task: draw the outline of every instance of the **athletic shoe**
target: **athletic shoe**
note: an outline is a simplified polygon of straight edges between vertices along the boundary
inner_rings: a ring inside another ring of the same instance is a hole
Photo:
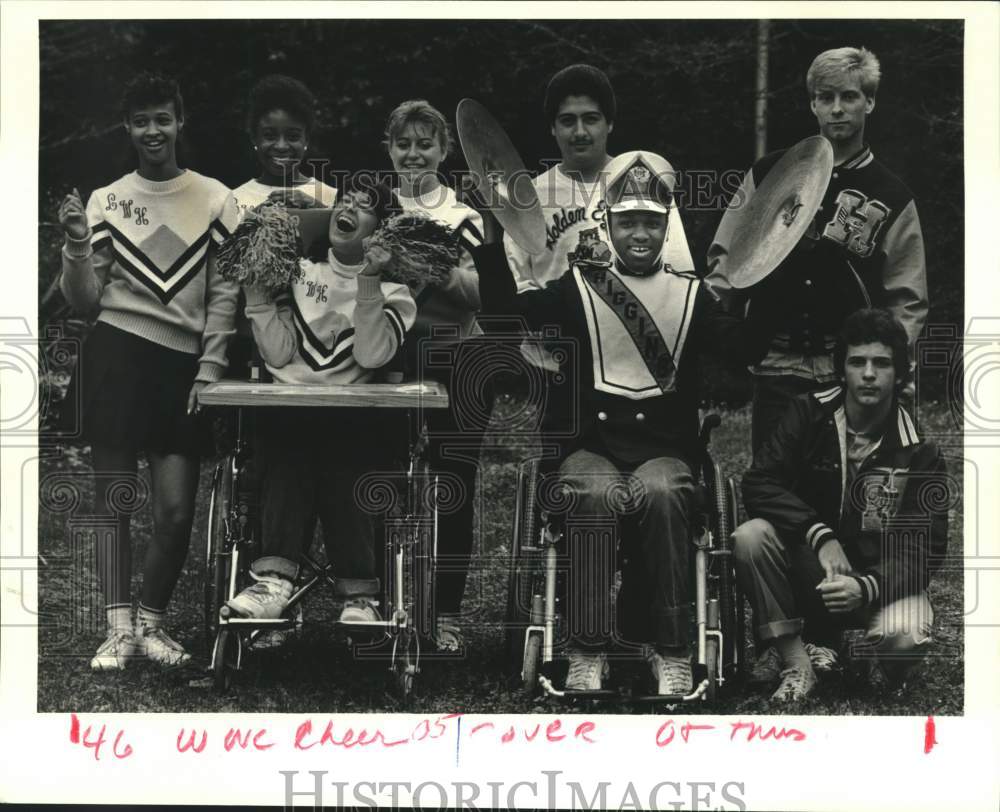
[[[811,694],[815,689],[817,682],[816,676],[811,666],[793,666],[780,671],[781,682],[771,698],[772,701],[783,703],[799,702]]]
[[[258,576],[251,573],[256,582],[227,602],[227,606],[241,617],[256,619],[278,619],[283,615],[294,587],[290,581],[274,576]]]
[[[162,666],[171,667],[183,665],[191,659],[191,655],[178,643],[170,637],[162,627],[144,628],[137,641],[137,652],[142,655]]]
[[[574,650],[569,653],[569,670],[565,685],[565,690],[580,691],[597,691],[602,689],[603,680],[607,677],[609,669],[605,652],[586,652],[578,650]]]
[[[370,598],[364,597],[346,599],[339,618],[340,623],[349,624],[380,621],[381,617],[377,608],[378,602]]]
[[[460,628],[451,620],[440,617],[437,623],[437,631],[434,642],[436,647],[439,652],[457,652],[461,650],[463,646],[463,639]]]
[[[806,643],[804,647],[807,653],[814,672],[817,676],[821,677],[836,672],[840,670],[840,665],[836,651],[828,647],[818,646],[811,643]]]
[[[776,683],[779,678],[782,668],[782,658],[776,649],[772,646],[768,646],[754,663],[749,676],[749,683],[759,685]]]
[[[135,636],[131,630],[110,630],[107,637],[99,647],[90,664],[92,669],[97,671],[110,670],[124,670],[129,659],[136,655],[136,641]]]
[[[677,656],[663,655],[650,646],[646,653],[646,659],[650,664],[654,681],[657,687],[657,694],[661,696],[672,695],[686,695],[691,692],[692,684],[692,668],[690,655]]]

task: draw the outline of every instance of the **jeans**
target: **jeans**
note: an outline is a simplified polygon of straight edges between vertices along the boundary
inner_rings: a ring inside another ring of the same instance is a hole
[[[627,636],[636,642],[651,643],[661,648],[687,646],[689,637],[690,523],[693,510],[694,480],[690,467],[679,458],[661,457],[649,460],[630,470],[603,455],[580,449],[564,459],[558,475],[568,490],[570,502],[566,524],[570,561],[568,612],[571,644],[584,648],[605,646],[613,632],[610,622],[610,589],[615,567],[617,517],[626,512],[637,537],[629,540],[632,579],[623,579],[623,598],[634,620]]]
[[[753,519],[741,525],[734,533],[734,554],[737,579],[751,601],[756,631],[763,643],[780,636],[801,634],[804,639],[839,649],[840,633],[846,628],[865,628],[861,649],[883,659],[901,662],[918,660],[929,643],[933,619],[933,611],[925,591],[896,600],[886,606],[871,605],[843,615],[832,614],[826,608],[816,587],[826,576],[816,555],[807,545],[783,545],[773,525],[762,519]]]

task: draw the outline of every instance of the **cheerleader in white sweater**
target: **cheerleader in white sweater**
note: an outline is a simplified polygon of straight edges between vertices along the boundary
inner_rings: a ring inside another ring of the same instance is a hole
[[[297,574],[300,555],[311,541],[317,516],[321,521],[328,560],[333,563],[338,595],[344,599],[341,622],[378,621],[379,582],[375,569],[375,523],[355,502],[355,486],[360,478],[391,464],[392,434],[406,435],[391,409],[264,409],[258,418],[256,446],[261,482],[262,556],[251,564],[255,582],[227,604],[243,617],[276,618],[284,614]],[[348,384],[369,382],[394,357],[414,319],[416,307],[405,285],[381,281],[381,271],[390,256],[378,246],[366,251],[364,244],[381,220],[400,210],[393,194],[384,184],[348,182],[334,207],[328,233],[330,248],[325,262],[301,261],[301,275],[277,298],[253,288],[245,288],[247,310],[257,347],[276,383]]]
[[[95,513],[114,517],[116,532],[98,534],[96,553],[108,620],[108,635],[90,664],[95,670],[122,669],[131,657],[144,656],[164,666],[181,665],[190,657],[163,629],[165,611],[187,555],[198,483],[199,455],[211,442],[196,415],[198,390],[221,377],[226,367],[226,346],[233,329],[238,288],[215,272],[215,247],[236,227],[237,213],[230,190],[218,182],[177,165],[176,144],[184,125],[184,106],[176,81],[142,73],[126,86],[122,108],[124,127],[138,158],[138,170],[92,193],[85,208],[76,190],[63,200],[58,214],[65,233],[61,290],[75,311],[98,319],[81,352],[66,403],[79,406],[83,440],[91,444],[95,483]],[[136,628],[132,624],[130,514],[119,506],[121,489],[135,488],[137,455],[147,454],[152,488],[153,536],[146,550]]]
[[[410,374],[437,379],[447,386],[451,403],[449,410],[435,410],[428,418],[430,441],[427,455],[434,470],[454,476],[461,485],[461,507],[441,515],[435,600],[439,613],[437,645],[442,650],[456,650],[462,647],[458,621],[473,540],[474,497],[482,436],[488,424],[492,393],[478,391],[489,376],[481,376],[485,346],[469,339],[482,334],[475,317],[480,307],[479,278],[470,251],[483,243],[481,214],[457,200],[454,190],[444,183],[439,169],[453,143],[446,118],[425,100],[404,101],[390,114],[385,133],[388,153],[398,177],[398,197],[404,209],[421,211],[451,227],[458,235],[461,260],[446,284],[413,291],[417,307],[416,323],[407,342],[407,366]],[[433,355],[441,356],[440,350],[448,347],[455,362],[449,367],[429,366],[431,330],[437,330]]]

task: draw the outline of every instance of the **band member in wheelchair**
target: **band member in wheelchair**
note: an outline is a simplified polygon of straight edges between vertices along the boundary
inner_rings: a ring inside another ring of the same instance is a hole
[[[275,618],[283,615],[297,575],[299,557],[311,540],[317,515],[321,520],[328,560],[333,564],[337,593],[345,599],[340,619],[344,623],[378,621],[379,582],[375,569],[375,526],[354,500],[355,484],[362,476],[391,464],[389,436],[403,437],[391,416],[383,418],[381,410],[262,409],[256,440],[261,481],[262,556],[252,564],[253,584],[227,603],[231,610],[244,617]],[[328,233],[330,248],[325,263],[301,259],[301,276],[276,298],[253,288],[245,289],[248,316],[259,351],[276,383],[349,384],[367,382],[394,357],[415,317],[415,305],[406,285],[380,281],[381,271],[390,257],[381,247],[366,248],[364,242],[382,220],[401,209],[389,187],[364,178],[348,182],[333,209]]]
[[[879,61],[868,49],[847,47],[825,51],[816,57],[805,76],[811,107],[821,133],[833,147],[834,167],[820,209],[794,251],[772,274],[746,291],[731,288],[728,250],[741,226],[739,218],[727,218],[719,228],[708,251],[709,281],[731,308],[751,310],[766,298],[786,303],[774,320],[758,322],[771,345],[765,358],[751,370],[754,379],[751,434],[754,452],[769,437],[793,396],[830,387],[838,378],[832,355],[837,335],[848,314],[861,307],[886,306],[905,328],[911,348],[922,330],[928,309],[924,245],[915,201],[907,187],[875,157],[865,138],[866,117],[873,112],[881,74]],[[731,205],[745,208],[774,165],[784,154],[784,150],[765,155],[748,171]]]
[[[569,271],[543,288],[518,292],[504,256],[494,243],[493,225],[487,226],[487,245],[476,251],[484,313],[521,316],[534,331],[556,326],[563,338],[576,339],[577,359],[565,359],[562,372],[578,366],[579,432],[565,447],[559,475],[574,494],[573,519],[614,520],[606,494],[611,483],[627,481],[635,495],[638,538],[632,539],[638,570],[644,573],[634,605],[642,607],[637,628],[625,630],[629,640],[643,643],[659,695],[685,694],[691,690],[689,565],[695,481],[693,467],[698,454],[699,353],[708,346],[739,364],[758,358],[745,338],[744,322],[718,307],[690,265],[676,268],[665,262],[675,172],[664,158],[648,151],[620,155],[610,163],[604,232],[610,260],[579,259]],[[600,615],[609,598],[612,573],[608,565],[615,551],[583,549],[570,540],[572,601]],[[567,690],[599,690],[606,675],[610,629],[571,633]]]
[[[749,520],[734,532],[736,576],[752,603],[757,632],[783,666],[774,701],[798,701],[812,693],[819,672],[836,670],[841,629],[864,628],[863,643],[853,651],[857,663],[867,663],[874,683],[897,686],[929,644],[933,614],[926,590],[946,550],[948,525],[947,506],[929,507],[931,488],[939,495],[949,492],[944,461],[934,444],[920,440],[910,417],[897,398],[910,376],[907,332],[885,309],[863,309],[847,318],[834,355],[844,385],[795,397],[771,437],[758,450],[741,486]]]

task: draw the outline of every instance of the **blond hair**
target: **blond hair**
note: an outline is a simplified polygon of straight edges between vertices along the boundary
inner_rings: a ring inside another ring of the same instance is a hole
[[[807,72],[806,81],[810,99],[814,96],[818,85],[825,79],[844,76],[857,76],[862,90],[868,98],[872,98],[876,95],[881,75],[879,59],[870,51],[865,48],[844,47],[825,51],[816,57]]]
[[[422,125],[430,128],[442,149],[442,153],[447,156],[454,144],[450,128],[444,115],[436,108],[425,100],[407,100],[400,104],[390,113],[384,133],[385,139],[383,143],[386,147],[410,125]]]

